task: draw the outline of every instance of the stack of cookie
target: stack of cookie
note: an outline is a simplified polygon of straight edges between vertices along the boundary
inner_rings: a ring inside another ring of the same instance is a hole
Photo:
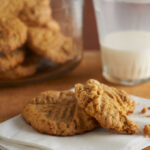
[[[41,57],[42,58],[46,59],[54,63],[59,64],[65,63],[73,58],[72,47],[72,38],[66,37],[61,33],[60,28],[57,22],[53,19],[52,14],[52,10],[50,6],[50,0],[0,0],[0,79],[17,79],[28,76],[33,75],[37,71]]]
[[[135,103],[126,92],[116,89],[100,83],[97,80],[89,79],[84,86],[84,84],[75,84],[75,92],[69,91],[71,90],[65,91],[49,91],[41,93],[41,95],[36,97],[26,105],[22,113],[22,115],[26,122],[30,124],[33,128],[40,132],[52,135],[67,136],[84,133],[85,132],[90,131],[98,127],[107,128],[118,132],[131,134],[135,134],[139,129],[138,125],[132,121],[127,117],[128,114],[133,112],[135,108]]]

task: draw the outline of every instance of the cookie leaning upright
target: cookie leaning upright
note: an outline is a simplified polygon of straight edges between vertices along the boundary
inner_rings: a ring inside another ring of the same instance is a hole
[[[101,84],[102,88],[103,88],[103,92],[108,95],[114,99],[114,101],[118,102],[118,103],[122,109],[126,114],[129,114],[133,112],[135,108],[136,104],[134,100],[124,91],[119,89],[113,88],[115,87],[110,87],[104,84]]]
[[[26,25],[22,22],[16,17],[10,14],[9,15],[5,14],[7,15],[0,14],[0,34],[1,32],[0,37],[0,52],[7,53],[11,52],[17,49],[18,48],[19,48],[26,42],[27,36],[27,29]]]
[[[67,136],[84,133],[84,132],[89,131],[99,126],[96,120],[89,116],[77,103],[74,92],[72,92],[68,90],[69,91],[49,91],[41,93],[38,97],[34,98],[30,103],[26,105],[22,113],[23,118],[25,119],[27,123],[31,124],[31,126],[41,133],[44,133],[52,135]]]
[[[123,132],[127,133],[132,134],[136,133],[139,128],[138,127],[134,122],[129,119],[128,120],[127,114],[129,110],[130,113],[129,109],[125,109],[124,105],[126,106],[131,104],[132,106],[132,102],[130,103],[129,104],[128,100],[122,99],[122,101],[117,99],[122,97],[118,95],[117,94],[115,91],[115,95],[113,89],[109,90],[107,88],[107,90],[103,87],[104,85],[99,83],[98,81],[91,79],[92,80],[88,80],[85,85],[81,84],[76,84],[75,87],[75,91],[76,97],[80,106],[90,115],[96,119],[103,128],[107,128],[116,131]]]

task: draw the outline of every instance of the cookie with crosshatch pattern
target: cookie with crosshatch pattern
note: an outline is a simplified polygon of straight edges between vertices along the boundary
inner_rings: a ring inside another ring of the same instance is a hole
[[[84,84],[76,84],[75,87],[75,91],[76,97],[80,106],[92,117],[94,117],[99,123],[101,127],[106,128],[123,133],[133,134],[138,133],[136,132],[140,130],[139,129],[138,125],[128,118],[127,115],[128,113],[132,112],[133,107],[129,105],[134,105],[132,103],[133,100],[129,99],[128,100],[124,99],[124,97],[129,98],[126,94],[125,92],[116,92],[114,89],[102,84],[96,80],[92,79],[90,79]],[[128,107],[129,106],[129,108],[125,108]]]
[[[69,136],[79,134],[92,130],[99,126],[99,125],[96,120],[91,117],[78,105],[74,92],[67,90],[69,91],[49,91],[41,93],[40,95],[36,97],[30,102],[26,105],[22,113],[23,118],[27,121],[26,122],[30,124],[33,128],[42,133],[51,134],[49,135]]]

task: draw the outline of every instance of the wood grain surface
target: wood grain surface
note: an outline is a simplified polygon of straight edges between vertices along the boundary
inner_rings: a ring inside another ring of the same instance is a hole
[[[3,121],[12,117],[20,113],[22,110],[25,104],[35,96],[39,95],[40,92],[48,90],[62,90],[69,89],[73,87],[75,83],[83,83],[87,80],[91,78],[93,78],[110,85],[112,86],[112,85],[118,88],[126,90],[130,94],[147,98],[150,98],[150,82],[148,82],[144,84],[133,86],[126,86],[114,85],[109,83],[103,79],[101,70],[102,70],[99,51],[88,51],[84,53],[84,58],[80,65],[72,72],[62,77],[55,79],[47,81],[34,84],[23,85],[21,86],[16,87],[0,88],[0,121]]]

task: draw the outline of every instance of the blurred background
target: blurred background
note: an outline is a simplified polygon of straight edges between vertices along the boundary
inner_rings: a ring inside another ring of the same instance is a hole
[[[98,50],[99,48],[98,40],[98,36],[97,32],[96,23],[94,11],[92,0],[85,0],[84,21],[84,28],[83,32],[84,40],[84,49],[87,50]]]

